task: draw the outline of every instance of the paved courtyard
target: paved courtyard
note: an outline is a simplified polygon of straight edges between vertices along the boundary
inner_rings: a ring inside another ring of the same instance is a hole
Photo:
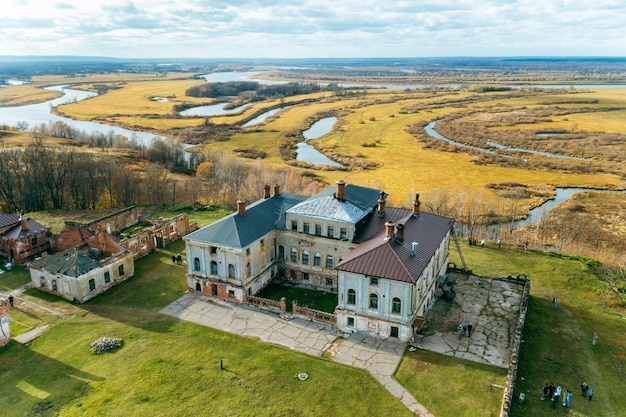
[[[453,301],[438,297],[432,309],[428,311],[422,337],[418,339],[416,344],[420,348],[451,356],[505,368],[509,366],[512,347],[522,301],[523,285],[503,280],[497,280],[457,274],[449,274],[448,282],[455,281],[454,289],[456,296]],[[458,337],[458,325],[472,323],[473,329],[471,336]]]
[[[426,417],[434,417],[408,392],[393,378],[407,345],[393,340],[374,337],[364,334],[352,334],[339,337],[332,327],[306,319],[284,316],[254,307],[233,304],[194,293],[187,293],[163,309],[162,313],[184,320],[242,336],[251,337],[296,351],[319,357],[325,352],[329,353],[333,361],[369,371],[374,378],[416,415]],[[454,300],[439,298],[428,313],[423,333],[415,342],[417,347],[460,358],[506,368],[509,364],[512,346],[522,300],[523,286],[512,282],[455,274],[451,274],[448,280],[456,283],[453,287],[456,294]],[[471,323],[475,326],[471,336],[458,337],[458,325]]]

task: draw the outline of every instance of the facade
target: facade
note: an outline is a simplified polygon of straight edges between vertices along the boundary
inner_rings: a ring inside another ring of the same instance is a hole
[[[11,262],[21,264],[29,258],[37,256],[51,249],[48,242],[48,229],[35,221],[27,218],[24,214],[19,216],[12,214],[0,213],[0,257],[4,257]]]
[[[236,212],[185,237],[188,271],[187,275],[189,290],[237,302],[246,302],[246,298],[256,294],[277,277],[299,286],[338,293],[337,327],[344,332],[364,332],[407,340],[411,337],[415,321],[430,306],[436,287],[447,266],[451,219],[429,214],[420,214],[418,194],[413,209],[386,208],[387,194],[382,191],[338,182],[336,187],[331,187],[312,197],[280,193],[277,185],[271,197],[269,185],[265,187],[264,198],[248,206],[240,200]]]
[[[0,298],[0,347],[2,347],[8,343],[11,339],[10,320],[8,308],[8,300]]]
[[[73,246],[61,252],[38,259],[29,264],[31,280],[35,288],[57,295],[69,300],[81,303],[86,301],[103,292],[134,275],[134,262],[133,255],[108,234],[102,231],[94,233],[81,228],[76,228],[76,233],[68,233],[67,235],[79,236],[83,241],[77,246]]]

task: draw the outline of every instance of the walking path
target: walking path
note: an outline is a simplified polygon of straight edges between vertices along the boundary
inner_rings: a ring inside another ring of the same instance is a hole
[[[163,313],[184,320],[243,336],[254,337],[264,342],[275,344],[300,352],[319,357],[328,349],[335,356],[333,361],[369,371],[377,381],[412,412],[416,415],[424,417],[434,417],[405,390],[393,377],[404,352],[405,344],[361,334],[346,335],[340,344],[336,342],[337,336],[330,326],[298,318],[286,320],[275,314],[253,307],[233,304],[205,297],[195,293],[187,293],[160,311]]]

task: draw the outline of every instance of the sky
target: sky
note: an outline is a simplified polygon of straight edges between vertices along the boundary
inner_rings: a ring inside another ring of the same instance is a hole
[[[622,0],[131,0],[2,0],[0,11],[0,55],[68,55],[131,58],[306,58],[492,56],[626,56],[626,1]]]

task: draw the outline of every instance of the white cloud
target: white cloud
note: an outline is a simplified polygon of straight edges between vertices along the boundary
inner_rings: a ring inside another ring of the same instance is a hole
[[[502,55],[626,55],[626,31],[622,22],[626,16],[626,4],[620,0],[420,0],[341,0],[166,0],[51,0],[3,0],[0,16],[0,55],[94,55],[128,57],[292,57]]]

